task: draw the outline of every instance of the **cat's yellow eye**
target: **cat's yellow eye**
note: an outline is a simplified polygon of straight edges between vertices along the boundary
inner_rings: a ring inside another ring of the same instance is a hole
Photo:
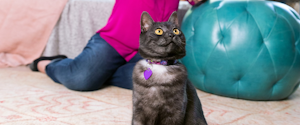
[[[155,34],[160,35],[164,34],[163,33],[163,30],[159,28],[155,30]]]
[[[176,27],[174,30],[173,28],[173,33],[177,35],[181,34],[180,33],[180,32]]]

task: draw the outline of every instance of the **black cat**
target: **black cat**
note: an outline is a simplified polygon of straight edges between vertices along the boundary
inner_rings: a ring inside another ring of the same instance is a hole
[[[187,79],[187,72],[185,66],[177,62],[177,60],[185,56],[185,38],[182,32],[180,31],[176,11],[172,14],[167,22],[154,22],[151,17],[147,12],[143,12],[141,19],[141,28],[139,53],[145,59],[138,62],[135,67],[133,73],[133,110],[132,125],[207,125],[206,121],[204,117],[201,104],[194,87]]]

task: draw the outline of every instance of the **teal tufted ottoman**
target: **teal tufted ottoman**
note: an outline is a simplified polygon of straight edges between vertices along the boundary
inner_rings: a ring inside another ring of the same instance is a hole
[[[288,6],[278,2],[253,0],[245,1],[213,1],[211,0],[198,7],[192,7],[186,14],[182,26],[182,30],[186,37],[187,41],[186,49],[188,54],[181,61],[187,68],[190,81],[198,88],[206,92],[229,97],[252,100],[279,100],[287,98],[290,95],[298,88],[300,77],[300,22],[298,14],[294,10]]]

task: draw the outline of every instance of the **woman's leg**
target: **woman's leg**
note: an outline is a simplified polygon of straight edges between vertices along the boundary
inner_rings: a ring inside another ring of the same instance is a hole
[[[140,56],[141,55],[137,53],[131,60],[124,65],[118,68],[117,70],[109,80],[107,83],[107,84],[123,88],[128,89],[132,89],[132,77],[133,69],[136,64],[139,60],[144,59]]]
[[[105,40],[101,38],[97,32],[90,40],[82,52],[74,59],[68,59],[70,58],[62,59],[58,59],[54,60],[46,66],[46,72],[49,77],[56,82],[60,83],[72,90],[83,91],[90,91],[100,89],[103,85],[113,74],[118,68],[126,63],[126,62],[113,47],[108,44]]]

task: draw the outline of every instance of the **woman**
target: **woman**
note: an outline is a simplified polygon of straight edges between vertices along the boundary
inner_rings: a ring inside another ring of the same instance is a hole
[[[108,21],[106,26],[99,30],[90,40],[82,52],[74,59],[70,59],[63,55],[61,55],[50,57],[41,57],[35,60],[30,66],[31,70],[45,73],[54,81],[62,84],[71,90],[84,91],[90,91],[99,89],[106,84],[112,85],[128,89],[132,89],[132,72],[136,62],[143,58],[138,54],[140,27],[140,18],[143,11],[147,11],[155,21],[167,21],[172,12],[178,9],[179,0],[116,0],[112,13]],[[192,4],[200,2],[202,0],[188,0]]]

